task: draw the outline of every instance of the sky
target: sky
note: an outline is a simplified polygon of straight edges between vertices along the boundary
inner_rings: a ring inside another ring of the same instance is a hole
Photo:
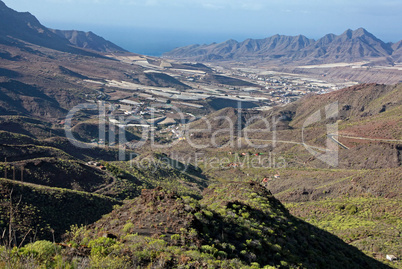
[[[385,42],[396,42],[402,39],[402,29],[401,25],[402,1],[398,0],[251,0],[244,1],[234,0],[52,0],[2,0],[7,6],[21,12],[28,11],[37,17],[42,24],[50,28],[69,30],[73,29],[93,32],[132,52],[157,56],[176,47],[194,44],[208,44],[214,42],[222,42],[231,38],[240,41],[249,38],[265,38],[275,34],[292,35],[302,34],[310,38],[317,39],[329,33],[340,34],[348,29],[364,28]]]

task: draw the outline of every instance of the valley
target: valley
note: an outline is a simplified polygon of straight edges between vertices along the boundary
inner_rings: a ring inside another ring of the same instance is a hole
[[[33,15],[12,10],[0,3],[0,84],[0,268],[342,268],[401,268],[402,203],[402,88],[397,44],[385,44],[363,29],[349,30],[340,36],[328,35],[324,40],[314,41],[300,36],[296,38],[277,36],[263,41],[227,42],[223,44],[203,45],[216,54],[219,48],[224,56],[196,53],[200,46],[180,48],[159,58],[131,53],[91,32],[53,30],[45,27]],[[274,39],[293,45],[293,50],[282,46],[267,52],[260,48]],[[325,43],[327,59],[312,47],[318,42]],[[351,48],[339,50],[344,57],[338,59],[333,46],[338,43]],[[356,42],[363,42],[363,55],[356,57]],[[222,46],[234,49],[230,55]],[[259,57],[271,57],[268,62]],[[387,259],[392,254],[397,260]]]

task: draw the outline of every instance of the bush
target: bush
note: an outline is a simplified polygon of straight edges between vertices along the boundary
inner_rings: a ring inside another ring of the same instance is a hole
[[[181,238],[180,234],[175,234],[171,235],[171,240],[175,242],[176,244],[180,239]]]
[[[213,246],[205,245],[203,245],[202,244],[201,249],[202,252],[214,255],[217,253],[218,253],[218,249],[217,249]]]
[[[61,247],[50,242],[45,240],[41,240],[43,241],[37,241],[33,243],[26,245],[24,249],[23,247],[21,250],[23,256],[32,256],[42,261],[47,260],[56,255],[56,253],[60,251]]]
[[[346,210],[350,213],[349,214],[353,215],[357,213],[358,211],[358,210],[357,206],[353,205],[349,205],[344,209]]]
[[[90,268],[129,268],[128,262],[125,257],[108,256],[104,257],[100,256],[91,256],[91,264]]]
[[[90,241],[88,246],[91,248],[91,256],[106,256],[113,252],[116,248],[117,249],[119,244],[114,239],[103,237]]]
[[[125,224],[123,228],[123,231],[126,233],[130,233],[134,228],[135,227],[133,223],[129,222]]]

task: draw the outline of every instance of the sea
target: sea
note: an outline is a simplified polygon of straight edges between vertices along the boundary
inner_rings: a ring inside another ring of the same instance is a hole
[[[242,41],[250,37],[255,37],[247,34],[242,34],[226,32],[222,33],[218,32],[213,33],[209,32],[182,30],[180,30],[157,28],[119,27],[113,26],[113,27],[93,25],[94,26],[84,26],[80,29],[76,29],[74,30],[91,31],[98,35],[131,52],[151,56],[162,56],[163,53],[168,52],[178,47],[196,44],[202,45],[203,44],[219,43],[231,39]],[[71,30],[69,29],[61,29],[64,30]]]

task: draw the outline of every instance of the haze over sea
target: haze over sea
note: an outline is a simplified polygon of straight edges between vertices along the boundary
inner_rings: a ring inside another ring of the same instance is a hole
[[[218,43],[233,39],[239,42],[243,41],[249,38],[256,39],[263,39],[277,34],[284,35],[295,36],[300,34],[316,40],[324,36],[324,34],[318,33],[305,33],[297,30],[282,32],[277,32],[273,29],[267,29],[266,33],[262,32],[239,32],[235,30],[222,32],[218,29],[215,31],[175,29],[156,28],[146,27],[118,26],[111,25],[111,26],[83,24],[78,24],[72,23],[68,25],[61,23],[50,22],[44,25],[54,29],[59,29],[68,30],[73,29],[87,32],[91,31],[100,36],[131,52],[151,56],[159,56],[176,48],[196,44],[200,45],[205,44]],[[396,38],[391,38],[383,35],[382,32],[371,32],[385,42],[394,42],[401,39]],[[337,31],[330,32],[337,35],[342,34],[347,28]]]
[[[269,36],[272,34],[263,35],[259,34],[247,33],[241,34],[233,32],[217,33],[215,32],[180,30],[137,27],[122,27],[110,26],[88,25],[80,25],[69,28],[84,31],[91,31],[100,36],[131,52],[152,56],[160,56],[164,53],[170,51],[175,48],[195,44],[209,44],[214,42],[219,43],[230,39],[234,39],[240,42],[248,38],[264,38]],[[54,23],[48,27],[59,29],[66,29],[66,24],[59,25]]]

